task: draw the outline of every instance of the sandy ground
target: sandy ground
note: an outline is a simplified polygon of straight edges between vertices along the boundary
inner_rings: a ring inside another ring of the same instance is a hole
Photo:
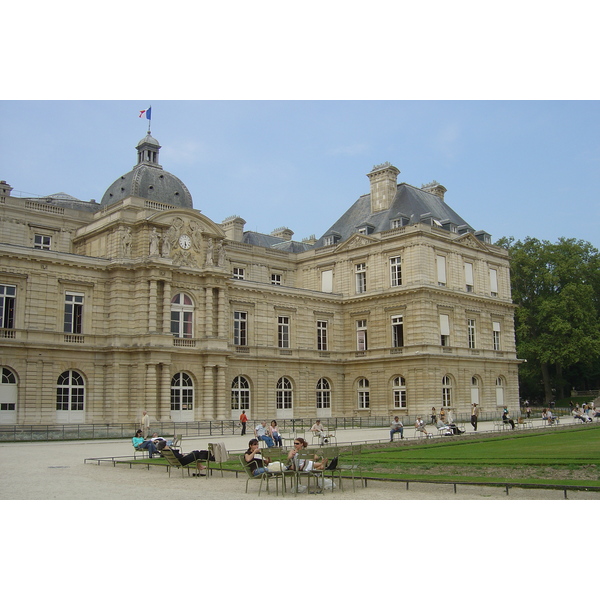
[[[0,445],[0,499],[25,500],[130,500],[167,498],[173,500],[258,500],[258,483],[251,480],[247,495],[245,491],[246,476],[226,472],[222,477],[217,471],[210,477],[195,478],[172,471],[170,478],[165,468],[104,464],[84,464],[84,459],[92,457],[131,455],[130,442],[120,441],[5,443]],[[564,499],[563,491],[545,490],[530,490],[511,488],[508,495],[503,488],[458,485],[456,494],[452,485],[410,483],[408,491],[404,483],[369,481],[366,488],[357,487],[353,492],[350,480],[344,487],[344,491],[314,495],[305,494],[277,496],[272,489],[270,494],[261,493],[260,500],[270,502],[307,500],[311,501],[378,500],[557,500]],[[569,499],[597,499],[598,495],[592,492],[568,492]],[[189,443],[205,448],[206,441],[197,440]]]

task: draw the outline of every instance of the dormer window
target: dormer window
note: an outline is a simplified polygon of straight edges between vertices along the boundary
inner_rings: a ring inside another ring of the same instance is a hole
[[[372,224],[368,223],[362,223],[364,224],[360,224],[357,228],[357,232],[360,234],[365,235],[369,235],[373,233],[375,229],[375,228]]]
[[[404,216],[400,216],[395,218],[391,220],[390,227],[391,229],[395,229],[407,226],[409,222],[409,221],[408,217]]]
[[[340,233],[334,232],[330,232],[323,238],[324,246],[329,246],[334,245],[340,241],[341,237]]]

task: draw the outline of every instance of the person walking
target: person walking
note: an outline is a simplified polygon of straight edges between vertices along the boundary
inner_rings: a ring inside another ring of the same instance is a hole
[[[474,431],[477,431],[477,425],[479,413],[479,408],[476,402],[472,404],[471,419],[471,424],[473,427]]]
[[[241,424],[242,429],[241,434],[243,437],[246,433],[246,426],[248,419],[247,415],[243,409],[240,415],[239,420]]]

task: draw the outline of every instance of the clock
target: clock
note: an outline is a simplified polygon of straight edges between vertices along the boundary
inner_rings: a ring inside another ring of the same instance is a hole
[[[190,248],[191,246],[191,239],[188,235],[184,234],[179,237],[179,244],[181,248],[186,250]]]

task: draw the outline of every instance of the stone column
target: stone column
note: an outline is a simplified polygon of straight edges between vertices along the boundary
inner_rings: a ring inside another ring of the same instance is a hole
[[[216,376],[216,396],[214,404],[214,417],[217,419],[225,419],[229,418],[231,410],[227,410],[229,405],[229,396],[226,392],[225,367],[223,366],[216,366],[217,373]]]
[[[157,292],[157,281],[152,279],[149,283],[149,305],[148,328],[149,333],[155,333],[157,330],[157,307],[158,303]]]
[[[148,412],[151,418],[158,419],[157,408],[157,404],[156,400],[157,396],[157,364],[146,364],[145,388],[144,401],[144,406],[140,407],[140,411],[146,409]]]
[[[169,282],[165,281],[164,283],[163,300],[162,333],[165,334],[170,334],[170,324],[171,302],[171,286]]]
[[[169,365],[162,363],[160,365],[161,370],[160,375],[160,383],[158,404],[161,415],[161,419],[166,421],[170,419],[171,393],[171,375]]]
[[[205,337],[213,337],[213,309],[214,311],[213,302],[213,289],[209,286],[205,291],[205,329],[204,333]]]
[[[218,337],[221,339],[227,339],[227,332],[226,327],[227,321],[225,297],[225,290],[222,288],[217,288],[218,308],[218,321],[217,325],[218,329]]]
[[[213,371],[214,365],[204,366],[204,379],[202,388],[203,388],[201,413],[198,417],[198,419],[210,419],[215,418],[213,407],[214,407],[214,375]]]

